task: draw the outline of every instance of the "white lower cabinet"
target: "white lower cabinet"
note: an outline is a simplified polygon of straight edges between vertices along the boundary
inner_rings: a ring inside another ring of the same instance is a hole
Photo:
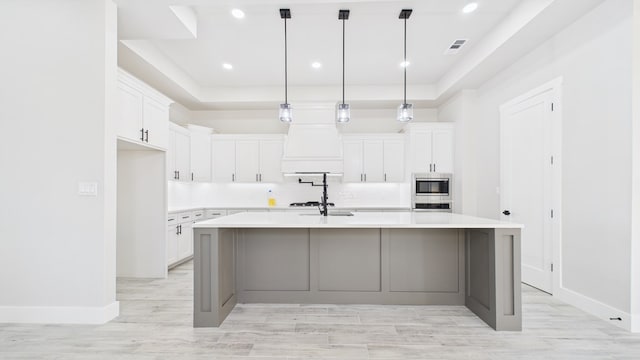
[[[193,216],[192,212],[185,212],[169,215],[168,220],[169,225],[167,231],[167,265],[170,267],[179,263],[193,255],[193,230],[192,226],[193,222]]]

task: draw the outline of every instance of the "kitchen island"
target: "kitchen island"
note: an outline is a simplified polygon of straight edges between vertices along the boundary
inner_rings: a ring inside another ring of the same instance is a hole
[[[388,213],[378,212],[355,213],[351,216],[325,216],[283,212],[241,213],[194,224],[194,327],[218,327],[237,303],[299,303],[437,305],[465,305],[495,330],[521,330],[520,237],[522,225],[494,220],[447,213],[395,212]]]

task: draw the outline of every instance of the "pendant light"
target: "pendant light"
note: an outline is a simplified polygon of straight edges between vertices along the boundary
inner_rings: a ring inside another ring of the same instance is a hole
[[[407,20],[410,16],[412,12],[412,9],[404,9],[400,11],[399,19],[404,19],[404,59],[403,63],[404,73],[404,92],[403,103],[398,107],[397,118],[398,121],[405,122],[411,121],[413,118],[413,104],[407,104],[406,99],[406,70],[408,65],[406,55],[406,26]]]
[[[345,123],[350,121],[350,105],[345,103],[345,21],[349,19],[350,10],[339,10],[339,15],[338,19],[342,21],[342,103],[337,105],[336,118],[337,123]]]
[[[287,35],[286,20],[291,18],[291,14],[290,9],[280,9],[280,16],[284,21],[284,29],[285,51],[284,63],[285,65],[285,102],[282,104],[280,104],[279,111],[279,117],[280,121],[288,123],[292,123],[292,110],[291,106],[288,102],[288,96],[287,87],[288,83],[287,62]]]

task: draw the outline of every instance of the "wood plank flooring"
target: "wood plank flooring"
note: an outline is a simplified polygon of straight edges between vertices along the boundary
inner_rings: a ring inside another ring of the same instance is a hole
[[[122,314],[110,323],[98,326],[78,325],[32,325],[0,324],[0,359],[232,359],[236,360],[313,359],[532,359],[640,359],[640,334],[632,334],[582,312],[530,287],[523,286],[523,332],[495,332],[464,307],[448,306],[310,305],[239,304],[220,328],[192,328],[192,262],[172,270],[167,280],[119,279],[118,296]]]

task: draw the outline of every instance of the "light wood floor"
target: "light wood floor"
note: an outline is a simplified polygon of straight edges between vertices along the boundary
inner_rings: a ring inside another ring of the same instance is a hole
[[[433,307],[352,305],[274,305],[262,304],[238,305],[220,328],[192,328],[192,262],[174,269],[167,280],[118,280],[118,287],[121,315],[113,321],[102,326],[0,324],[0,359],[284,359],[543,359],[640,359],[640,334],[632,334],[599,320],[530,287],[523,287],[523,332],[495,332],[464,307],[448,306]]]

